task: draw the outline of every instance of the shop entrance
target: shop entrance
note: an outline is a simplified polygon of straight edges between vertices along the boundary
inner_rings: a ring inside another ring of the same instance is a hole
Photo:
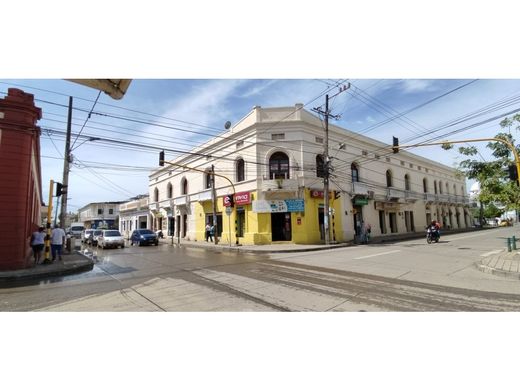
[[[272,213],[271,216],[272,241],[291,241],[292,237],[291,230],[291,213]]]
[[[325,236],[324,217],[324,207],[322,206],[320,206],[318,210],[318,217],[320,236],[320,240],[325,240]]]
[[[361,222],[363,221],[362,208],[361,206],[354,206],[353,211],[354,209],[353,216],[354,229],[355,231],[355,236],[360,237],[361,235]]]

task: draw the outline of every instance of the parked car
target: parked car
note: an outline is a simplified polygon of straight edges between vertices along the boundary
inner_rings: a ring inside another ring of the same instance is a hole
[[[143,245],[148,245],[153,244],[157,246],[160,242],[156,233],[148,229],[137,229],[132,232],[130,239],[132,245],[136,244],[140,246]]]
[[[115,248],[119,247],[124,248],[125,245],[124,238],[118,230],[102,230],[100,235],[98,236],[97,241],[97,246],[102,248],[115,247]]]
[[[92,245],[97,245],[97,241],[99,236],[102,234],[102,230],[96,229],[95,231],[94,229],[89,239],[88,243]]]
[[[81,237],[81,242],[84,243],[88,243],[91,238],[93,230],[94,229],[87,229],[83,231]]]

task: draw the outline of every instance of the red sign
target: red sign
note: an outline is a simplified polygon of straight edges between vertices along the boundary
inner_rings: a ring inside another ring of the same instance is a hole
[[[310,190],[310,194],[311,198],[323,198],[324,196],[324,191],[322,190]],[[329,192],[329,198],[331,198],[331,192]]]
[[[235,194],[235,205],[244,205],[251,204],[251,197],[250,192],[240,192]],[[228,196],[224,196],[223,199],[223,205],[227,207],[228,206],[230,205],[229,198]]]

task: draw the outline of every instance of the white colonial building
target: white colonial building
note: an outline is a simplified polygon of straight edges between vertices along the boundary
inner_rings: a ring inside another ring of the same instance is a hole
[[[79,218],[79,222],[83,222],[85,228],[89,228],[98,229],[102,228],[107,229],[117,229],[118,225],[117,221],[119,213],[119,205],[124,202],[117,201],[119,202],[101,202],[88,204],[78,210]]]
[[[123,203],[119,207],[119,230],[123,235],[124,237],[129,238],[132,231],[136,229],[150,229],[152,226],[152,216],[148,207],[149,195],[139,195]]]
[[[323,156],[324,129],[321,120],[298,104],[294,107],[266,108],[256,107],[228,131],[219,135],[188,153],[155,170],[150,176],[149,184],[150,208],[155,229],[162,229],[191,240],[204,240],[204,226],[213,220],[213,205],[211,193],[211,165],[215,168],[217,220],[220,237],[228,243],[264,244],[280,241],[299,243],[319,243],[324,241]],[[464,178],[459,176],[454,169],[405,151],[393,154],[389,145],[333,125],[329,127],[329,153],[333,170],[330,185],[331,241],[354,241],[361,221],[371,225],[372,236],[390,236],[422,231],[431,220],[439,220],[444,229],[462,229],[471,226]],[[226,196],[235,193],[235,206],[227,209],[228,201]]]

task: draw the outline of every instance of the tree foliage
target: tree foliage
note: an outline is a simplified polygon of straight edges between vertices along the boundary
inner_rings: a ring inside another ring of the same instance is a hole
[[[463,155],[469,157],[459,163],[459,168],[468,178],[476,180],[480,183],[480,192],[478,200],[486,205],[503,205],[507,210],[520,209],[520,189],[515,182],[509,181],[508,170],[508,166],[515,161],[512,150],[506,144],[498,142],[490,142],[486,145],[492,152],[495,161],[483,161],[478,158],[479,152],[475,146],[461,147],[457,150]],[[506,118],[500,122],[501,130],[494,138],[502,139],[515,146],[516,150],[520,155],[520,145],[515,145],[515,140],[511,133],[511,128],[516,131],[520,131],[520,113],[510,118]]]

